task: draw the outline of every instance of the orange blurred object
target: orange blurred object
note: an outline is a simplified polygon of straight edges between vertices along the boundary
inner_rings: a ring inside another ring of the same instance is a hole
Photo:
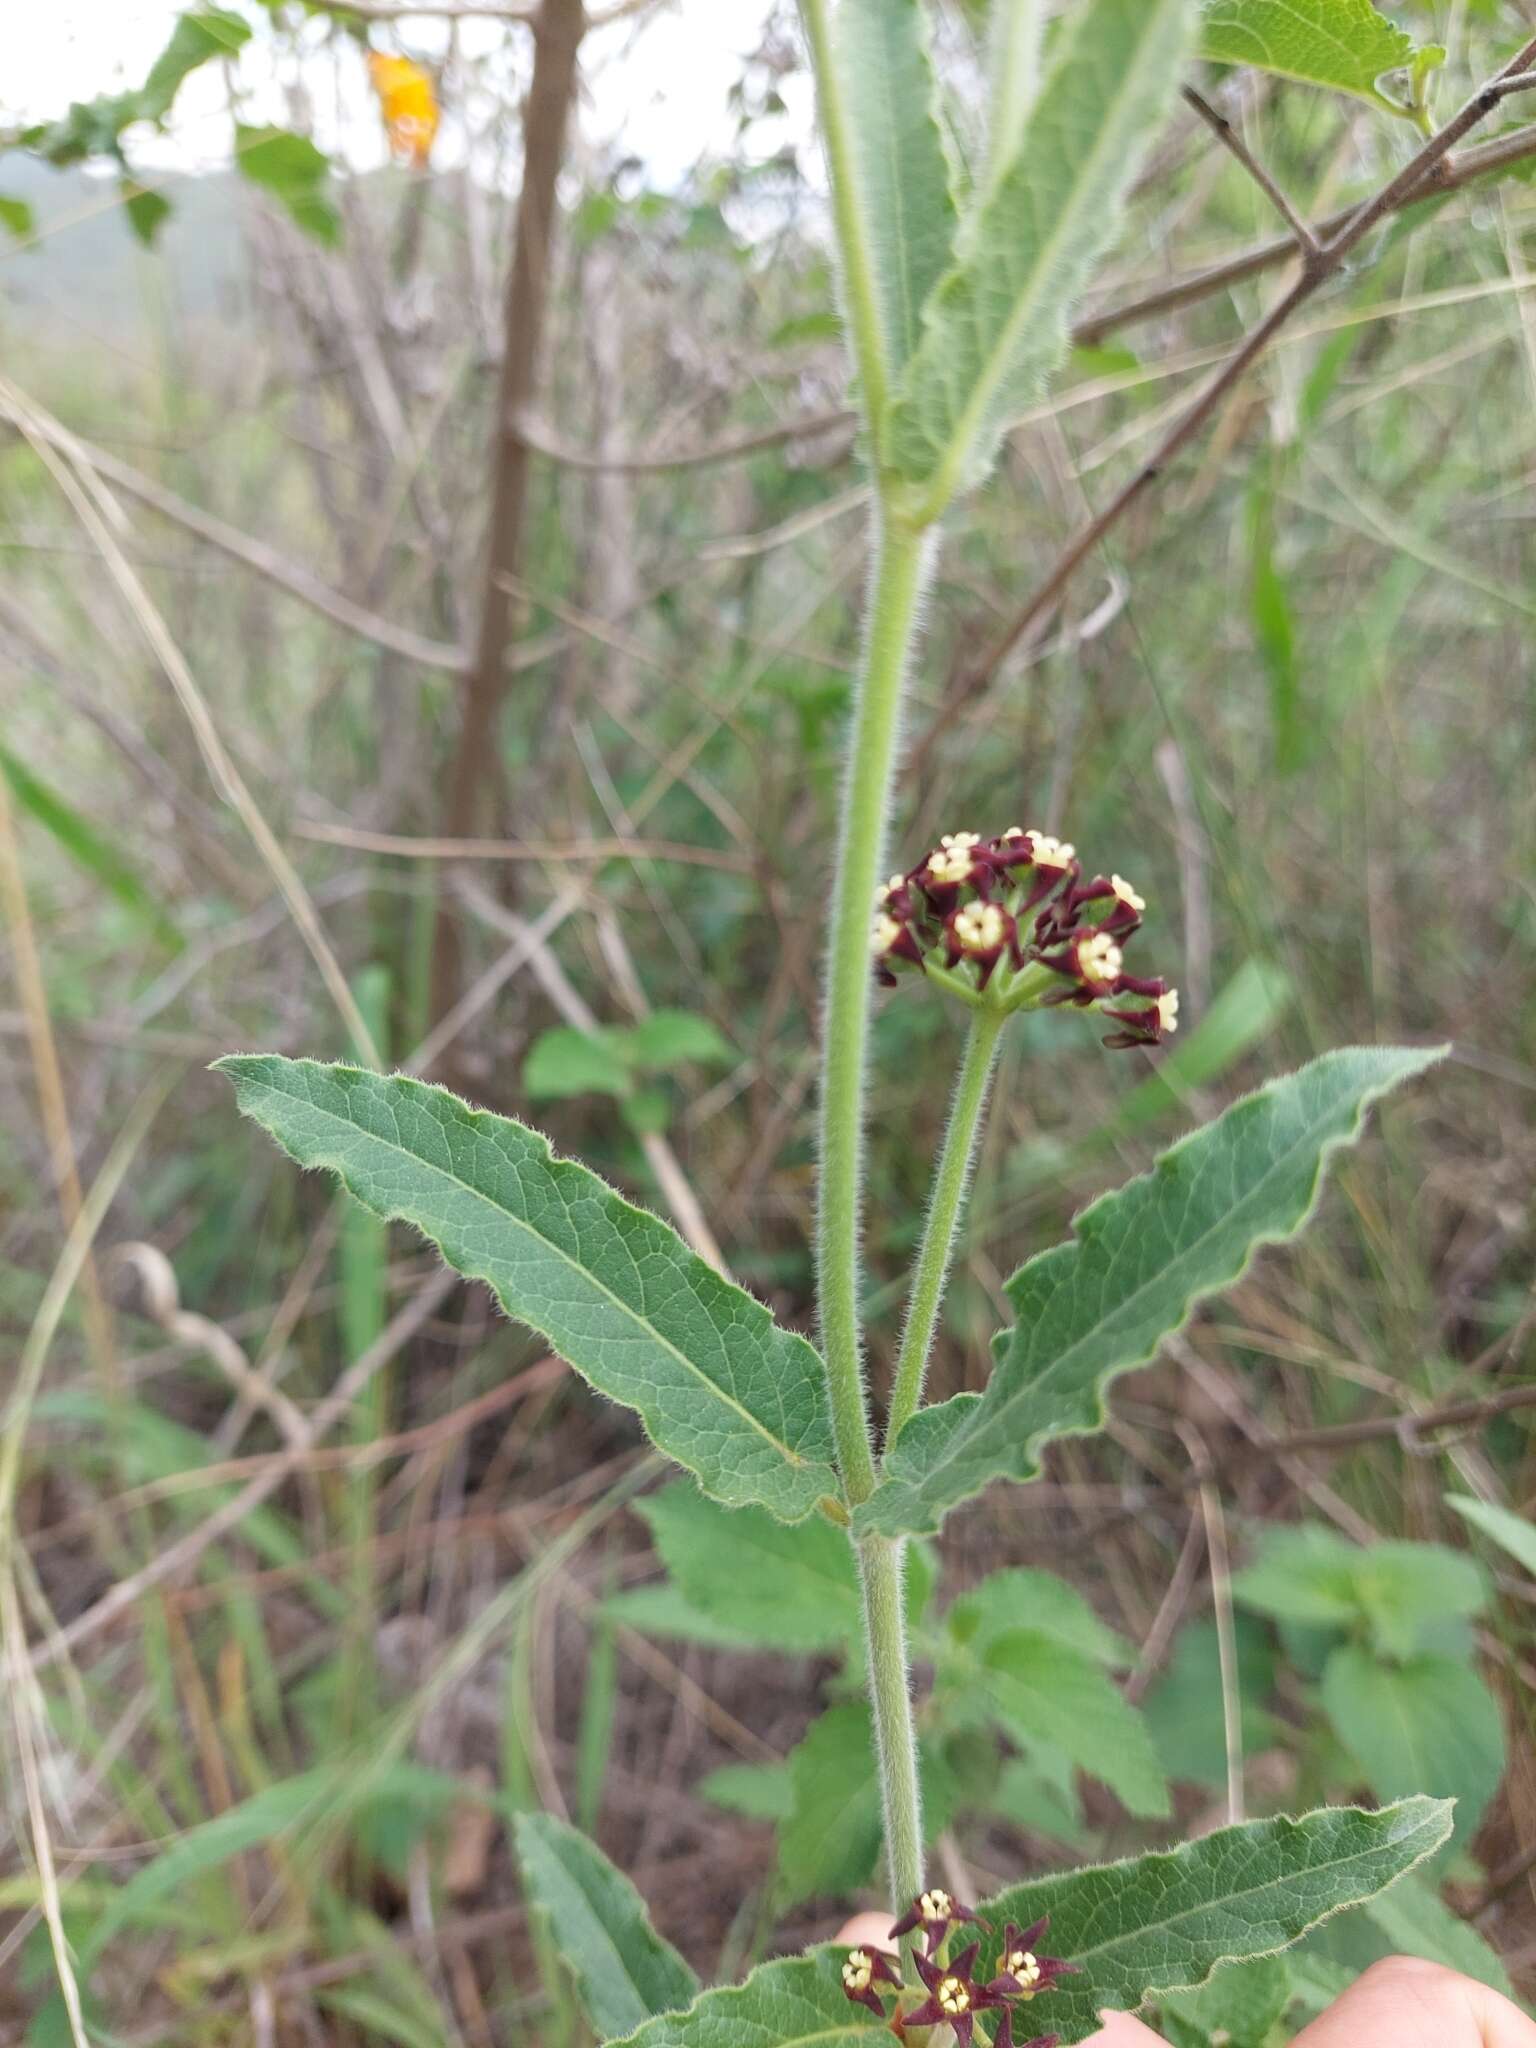
[[[427,165],[441,115],[432,75],[423,67],[410,59],[370,51],[367,58],[371,80],[379,99],[392,150],[419,168]]]

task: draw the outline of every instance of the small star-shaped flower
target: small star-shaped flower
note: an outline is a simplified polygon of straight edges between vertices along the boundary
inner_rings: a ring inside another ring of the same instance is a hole
[[[1013,2032],[1013,2012],[1005,2008],[993,2044],[993,2048],[1016,2048]],[[1027,2043],[1017,2044],[1017,2048],[1058,2048],[1060,2036],[1055,2032],[1035,2037]]]
[[[957,1903],[947,1891],[935,1888],[920,1894],[906,1915],[895,1923],[891,1930],[892,1938],[897,1939],[921,1928],[927,1937],[928,1955],[934,1954],[953,1924],[959,1922],[982,1924],[971,1910]]]
[[[903,2028],[945,2025],[952,2027],[956,2048],[972,2048],[976,2013],[1005,2008],[1005,1995],[989,1985],[980,1985],[972,1974],[980,1943],[972,1943],[951,1963],[943,1966],[920,1954],[913,1956],[914,1964],[929,1994],[923,2004],[903,2016]]]
[[[850,1950],[842,1965],[841,1976],[845,1995],[850,2001],[862,2004],[881,2018],[885,2017],[884,2003],[873,1987],[877,1982],[900,1989],[902,1985],[901,1975],[883,1953],[874,1948],[858,1947]]]
[[[1077,1967],[1063,1960],[1038,1953],[1038,1944],[1048,1930],[1048,1915],[1022,1931],[1014,1922],[1006,1925],[999,1963],[999,1974],[992,1979],[988,1989],[1003,1996],[1025,2002],[1050,1990],[1061,1976],[1077,1973]]]

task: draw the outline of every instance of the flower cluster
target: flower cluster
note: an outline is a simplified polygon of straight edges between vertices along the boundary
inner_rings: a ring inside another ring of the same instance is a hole
[[[978,2014],[999,2014],[991,2048],[1056,2048],[1057,2034],[1038,2035],[1027,2043],[1014,2040],[1015,2015],[1020,2008],[1051,1989],[1061,1976],[1076,1973],[1074,1964],[1037,1953],[1037,1945],[1046,1932],[1049,1920],[1043,1918],[1027,1929],[1006,1925],[996,1975],[983,1982],[974,1975],[981,1942],[973,1940],[951,1960],[946,1953],[950,1929],[958,1924],[988,1925],[940,1889],[924,1892],[891,1930],[894,1939],[920,1930],[924,1947],[913,1954],[913,1963],[927,1997],[919,2004],[903,2008],[899,1999],[905,1983],[896,1961],[868,1946],[850,1949],[841,1970],[845,1995],[885,2019],[889,2013],[894,2030],[948,2026],[956,2048],[974,2048]]]
[[[1118,1027],[1104,1042],[1113,1048],[1158,1044],[1178,1028],[1179,996],[1166,982],[1125,972],[1125,947],[1140,925],[1145,899],[1120,875],[1085,877],[1074,847],[1048,835],[1015,827],[987,841],[968,831],[944,836],[922,862],[877,890],[872,935],[875,971],[882,984],[894,986],[903,967],[925,973],[975,1006],[986,1000],[1006,1010],[1062,1004],[1099,1011]]]

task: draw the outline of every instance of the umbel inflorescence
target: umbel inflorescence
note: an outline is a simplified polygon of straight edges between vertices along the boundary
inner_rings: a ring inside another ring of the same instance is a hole
[[[924,1943],[912,1959],[926,1996],[917,2005],[903,2000],[904,1980],[897,1962],[876,1948],[851,1948],[841,1968],[845,1996],[892,2022],[893,2031],[948,2026],[957,2048],[974,2048],[978,2015],[999,2014],[990,2048],[1056,2048],[1057,2034],[1038,2035],[1027,2043],[1015,2041],[1014,2022],[1017,2010],[1051,1989],[1059,1977],[1076,1972],[1074,1964],[1037,1953],[1037,1945],[1048,1929],[1048,1918],[1024,1930],[1011,1923],[1006,1927],[996,1975],[982,1983],[974,1974],[981,1943],[973,1941],[951,1960],[946,1956],[950,1931],[955,1924],[987,1925],[941,1890],[924,1892],[892,1929],[893,1938],[920,1931]]]
[[[922,973],[973,1006],[991,1005],[1006,1011],[1063,1004],[1099,1011],[1118,1027],[1104,1042],[1114,1048],[1157,1044],[1178,1028],[1179,996],[1165,981],[1132,975],[1125,969],[1125,948],[1140,926],[1145,900],[1119,874],[1085,880],[1073,846],[1041,832],[1015,827],[987,841],[970,831],[947,835],[921,863],[877,890],[872,937],[876,974],[884,985],[894,986],[903,968]]]

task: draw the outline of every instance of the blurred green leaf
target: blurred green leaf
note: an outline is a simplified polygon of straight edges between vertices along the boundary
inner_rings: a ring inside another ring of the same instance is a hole
[[[1528,1573],[1536,1578],[1536,1528],[1529,1520],[1506,1509],[1465,1495],[1449,1494],[1444,1497],[1447,1505],[1501,1548]]]
[[[993,1573],[950,1605],[946,1623],[956,1640],[982,1650],[999,1635],[1023,1627],[1054,1638],[1080,1656],[1111,1668],[1128,1669],[1136,1657],[1130,1643],[1102,1621],[1082,1593],[1058,1576],[1040,1569],[1016,1568]]]
[[[757,1509],[724,1510],[688,1482],[676,1483],[636,1503],[670,1576],[692,1609],[727,1628],[735,1637],[788,1652],[840,1650],[860,1631],[860,1599],[853,1553],[845,1532],[818,1516],[790,1526]]]
[[[151,69],[141,91],[147,119],[160,119],[170,110],[181,85],[190,73],[212,59],[235,56],[251,38],[251,26],[243,17],[218,7],[201,7],[179,14],[169,41]]]
[[[1055,1637],[1024,1627],[999,1636],[984,1648],[975,1678],[1000,1726],[1025,1747],[1034,1739],[1053,1745],[1084,1771],[1107,1785],[1137,1818],[1164,1818],[1170,1811],[1167,1785],[1144,1720],[1099,1666]]]
[[[1426,1653],[1399,1665],[1384,1664],[1358,1644],[1343,1644],[1332,1653],[1322,1676],[1322,1701],[1334,1729],[1355,1760],[1365,1783],[1382,1799],[1398,1797],[1409,1787],[1456,1801],[1455,1840],[1470,1840],[1504,1773],[1504,1735],[1499,1708],[1473,1666],[1464,1660]]]
[[[549,1813],[521,1812],[514,1820],[516,1850],[527,1897],[547,1925],[559,1956],[573,1978],[580,2000],[599,2036],[607,2037],[637,2026],[652,2015],[687,2006],[698,1993],[698,1980],[689,1965],[652,1927],[646,1907],[635,1887],[590,1840]]]
[[[542,1033],[531,1046],[522,1068],[522,1087],[530,1102],[559,1099],[595,1093],[621,1097],[629,1093],[633,1085],[620,1034],[604,1031],[592,1033],[568,1027],[558,1027]]]
[[[835,1706],[817,1719],[788,1759],[790,1807],[779,1829],[780,1898],[785,1905],[813,1897],[844,1896],[866,1885],[879,1859],[882,1839],[881,1801],[870,1712],[865,1702]],[[937,1755],[924,1744],[921,1759],[925,1835],[929,1840],[947,1824],[951,1804],[949,1779]]]
[[[784,1763],[726,1764],[709,1773],[695,1788],[698,1796],[749,1819],[776,1822],[786,1819],[792,1810],[793,1792],[788,1766]]]
[[[173,951],[180,951],[184,943],[179,931],[163,905],[122,854],[122,835],[108,841],[85,814],[36,776],[16,755],[0,742],[0,768],[19,806],[39,823],[78,866],[93,876],[126,910],[151,929],[158,940]]]
[[[326,245],[336,245],[341,235],[341,220],[329,196],[330,161],[306,136],[271,126],[248,126],[236,123],[235,160],[242,177],[270,194],[305,232]]]
[[[120,185],[126,215],[137,239],[146,247],[152,247],[158,230],[171,213],[172,207],[158,192],[140,185],[126,177]]]
[[[1162,1766],[1171,1779],[1221,1791],[1226,1785],[1226,1752],[1222,1680],[1217,1632],[1213,1621],[1199,1620],[1180,1630],[1169,1666],[1148,1689],[1142,1709]],[[1267,1628],[1252,1615],[1235,1616],[1241,1740],[1245,1757],[1271,1746],[1277,1726],[1262,1704],[1274,1689],[1275,1660]]]
[[[1168,2037],[1179,2048],[1208,2048],[1208,2044],[1223,2043],[1233,2048],[1263,2048],[1289,2006],[1291,1995],[1287,1959],[1278,1955],[1223,1965],[1200,1991],[1164,1993],[1158,2001]]]
[[[1442,1618],[1475,1615],[1485,1608],[1489,1590],[1476,1562],[1464,1554],[1439,1545],[1392,1541],[1361,1547],[1319,1524],[1265,1529],[1255,1562],[1233,1578],[1234,1596],[1244,1605],[1281,1620],[1342,1628],[1363,1621],[1382,1654],[1404,1658],[1425,1644],[1425,1630]]]
[[[730,1044],[707,1018],[680,1009],[657,1009],[622,1032],[628,1055],[642,1069],[666,1072],[686,1063],[729,1064],[736,1056]]]
[[[19,240],[26,241],[32,237],[34,230],[34,211],[27,202],[16,198],[0,195],[0,224]]]
[[[1432,45],[1421,51],[1411,36],[1387,20],[1369,0],[1205,0],[1198,54],[1209,61],[1254,67],[1308,84],[1347,93],[1398,113],[1404,108],[1380,92],[1377,81],[1386,74],[1426,60],[1443,61],[1445,52]]]

